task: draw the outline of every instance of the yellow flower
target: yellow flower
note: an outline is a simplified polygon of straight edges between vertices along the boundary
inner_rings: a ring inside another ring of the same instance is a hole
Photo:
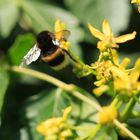
[[[140,60],[139,58],[136,62],[136,63],[133,69],[129,72],[127,72],[123,67],[122,69],[118,67],[114,67],[114,66],[109,69],[112,71],[114,82],[114,87],[117,92],[120,92],[125,94],[129,96],[130,96],[139,92],[137,91],[140,91],[140,83],[138,79],[140,75]],[[130,60],[125,59],[126,62],[123,63],[126,63]],[[126,64],[123,65],[126,66]]]
[[[43,135],[45,135],[43,136],[53,134],[59,132],[59,125],[61,124],[62,120],[62,118],[53,118],[48,120],[47,120],[41,123],[37,126],[37,131]]]
[[[57,19],[55,22],[55,28],[54,29],[56,33],[62,31],[62,30],[66,30],[66,26],[64,22],[59,22],[61,21]]]
[[[64,22],[59,22],[61,21],[57,19],[55,22],[55,25],[54,30],[56,39],[60,41],[60,47],[65,49],[68,50],[70,46],[70,42],[69,42],[63,38],[67,37],[66,38],[68,37],[70,32],[67,30],[66,31],[66,26]]]
[[[129,63],[130,63],[130,59],[128,58],[124,58],[119,66],[120,69],[125,70]]]
[[[99,121],[101,124],[105,124],[112,123],[114,120],[115,119],[117,118],[117,111],[115,107],[113,106],[106,106],[102,107],[102,109],[99,114]]]
[[[101,33],[98,29],[94,28],[91,24],[88,24],[88,27],[92,35],[99,39],[100,40],[97,45],[97,46],[101,52],[102,52],[109,48],[118,48],[118,43],[123,43],[129,40],[131,40],[135,38],[136,32],[134,31],[133,33],[124,35],[118,37],[114,37],[112,30],[107,20],[104,20],[102,26],[102,31]]]
[[[46,140],[49,140],[50,137],[63,137],[64,140],[66,139],[64,138],[71,136],[72,133],[71,132],[70,134],[71,130],[67,128],[66,127],[67,124],[66,124],[68,117],[68,116],[72,109],[71,107],[67,107],[64,111],[63,109],[63,116],[61,117],[56,117],[52,118],[40,123],[36,128],[39,133],[43,135],[44,135]]]
[[[131,3],[136,3],[140,4],[140,0],[131,0]]]
[[[106,92],[109,88],[108,84],[110,83],[114,83],[115,90],[117,90],[118,91],[126,86],[127,83],[128,85],[128,79],[131,79],[129,78],[128,77],[129,73],[126,70],[126,68],[130,62],[130,59],[126,58],[125,57],[119,65],[119,62],[118,57],[116,53],[116,50],[113,50],[113,53],[114,61],[116,65],[113,65],[111,61],[108,60],[108,61],[97,62],[93,64],[92,65],[93,68],[96,69],[97,73],[97,81],[94,82],[94,84],[98,87],[94,89],[93,88],[93,93],[98,96],[102,95],[105,91]],[[124,80],[126,84],[121,83],[124,82]],[[118,77],[121,76],[121,78]],[[134,76],[133,77],[134,79]]]
[[[61,41],[60,47],[66,49],[64,50],[68,50],[70,47],[70,42],[66,41]]]
[[[99,96],[103,94],[103,93],[109,89],[110,88],[106,85],[101,85],[101,86],[94,89],[93,92],[95,95]]]
[[[95,69],[97,74],[96,77],[97,81],[94,82],[94,86],[95,85],[98,87],[93,89],[93,93],[98,96],[102,95],[103,93],[109,89],[110,88],[106,85],[108,82],[112,82],[112,77],[113,77],[111,72],[109,68],[113,66],[111,61],[109,59],[108,61],[96,62],[95,63],[91,65],[93,69]]]

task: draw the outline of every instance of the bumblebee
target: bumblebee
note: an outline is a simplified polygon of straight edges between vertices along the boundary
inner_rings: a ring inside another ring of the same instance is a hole
[[[67,40],[70,34],[70,31],[66,30],[62,30],[62,31],[55,33],[53,33],[49,31],[43,31],[38,34],[36,39],[36,43],[28,52],[23,58],[22,63],[21,61],[20,67],[23,67],[30,64],[35,61],[39,58],[41,58],[42,61],[46,63],[52,67],[56,69],[60,69],[67,65],[67,58],[65,57],[69,56],[73,61],[75,61],[65,48],[60,46],[64,43],[68,43]]]

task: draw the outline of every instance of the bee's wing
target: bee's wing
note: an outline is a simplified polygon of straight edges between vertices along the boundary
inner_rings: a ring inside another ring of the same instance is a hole
[[[23,67],[30,64],[31,63],[37,60],[39,57],[41,53],[41,49],[37,47],[36,43],[28,52],[23,58],[22,63],[21,61],[20,67]]]
[[[62,39],[67,40],[70,35],[70,31],[68,30],[62,30],[62,31],[55,33],[55,35],[56,39],[60,40],[64,40]]]

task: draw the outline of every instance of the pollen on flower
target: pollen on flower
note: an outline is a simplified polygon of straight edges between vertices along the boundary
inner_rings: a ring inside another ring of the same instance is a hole
[[[95,85],[99,86],[105,83],[106,82],[111,80],[112,79],[112,75],[109,69],[112,65],[112,62],[108,60],[109,61],[95,62],[96,63],[92,64],[93,70],[95,68],[97,72],[97,77],[98,81],[94,82]]]
[[[102,124],[112,123],[117,117],[117,111],[115,107],[113,106],[104,106],[99,114],[99,122]]]

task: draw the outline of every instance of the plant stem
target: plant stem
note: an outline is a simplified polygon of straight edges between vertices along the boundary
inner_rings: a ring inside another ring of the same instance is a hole
[[[73,86],[71,85],[66,84],[63,82],[51,76],[37,71],[25,68],[20,68],[17,66],[13,66],[11,69],[12,71],[20,73],[25,74],[38,78],[39,79],[43,79],[41,80],[47,81],[52,84],[57,86],[67,91],[74,89],[73,88]]]
[[[37,71],[25,68],[20,68],[17,66],[13,66],[11,69],[12,71],[20,73],[29,75],[37,78],[48,82],[56,86],[57,86],[62,89],[66,91],[71,92],[72,95],[75,96],[81,100],[89,104],[95,108],[96,110],[100,111],[101,109],[101,107],[95,102],[82,94],[80,92],[76,91],[77,90],[75,89],[80,87],[75,87],[77,86],[71,84],[67,84],[47,74],[42,73]]]
[[[132,108],[133,108],[136,102],[134,98],[132,97],[129,101],[124,109],[121,114],[121,116],[122,120],[126,120],[127,119],[129,115],[131,115]]]
[[[80,60],[73,52],[69,50],[69,52],[72,57],[73,58],[76,60],[75,64],[77,61],[77,64],[75,65],[78,69],[78,67],[82,68],[81,67],[87,71],[87,74],[89,72],[91,74],[96,75],[96,71],[94,71],[91,67]]]
[[[132,118],[136,118],[140,117],[140,112],[138,112],[134,110],[132,110],[131,117]]]
[[[95,102],[82,94],[80,92],[76,91],[71,91],[71,94],[76,97],[82,100],[83,101],[84,101],[95,108],[96,110],[101,111],[101,106],[100,106]]]
[[[116,106],[117,104],[120,100],[119,95],[117,95],[111,103],[111,106]]]
[[[140,103],[140,101],[137,96],[134,96],[134,98],[139,105]]]
[[[123,103],[123,101],[121,100],[117,103],[116,108],[119,109]]]
[[[77,57],[70,49],[69,52],[73,59],[74,58],[76,61],[77,62],[81,65],[86,65],[81,61],[82,60],[78,58],[80,57]]]
[[[114,120],[114,124],[128,135],[131,139],[136,140],[140,140],[137,136],[136,136],[122,124],[117,120]]]

